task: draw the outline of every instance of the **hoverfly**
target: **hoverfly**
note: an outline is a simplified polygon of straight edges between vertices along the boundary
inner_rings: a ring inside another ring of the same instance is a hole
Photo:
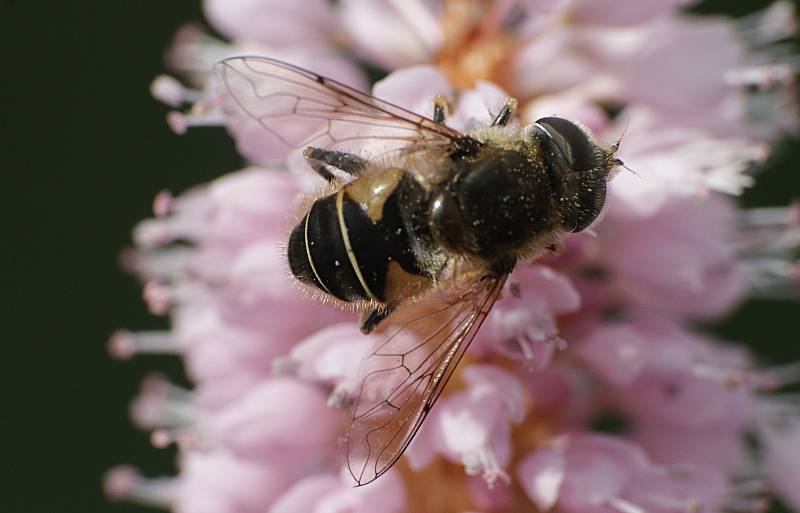
[[[358,486],[380,477],[398,460],[416,434],[502,290],[508,276],[518,262],[527,262],[559,246],[561,234],[584,230],[595,220],[605,202],[606,182],[612,169],[621,163],[614,155],[618,145],[603,148],[583,126],[561,117],[546,117],[520,129],[507,127],[517,103],[509,98],[489,126],[463,133],[445,125],[445,102],[437,98],[430,119],[327,78],[273,58],[242,56],[227,59],[216,65],[225,108],[233,123],[246,124],[290,149],[301,149],[309,166],[329,183],[290,233],[287,255],[291,271],[298,280],[327,298],[363,311],[361,329],[366,334],[386,324],[399,325],[366,357],[360,390],[353,402],[347,442],[347,465]]]

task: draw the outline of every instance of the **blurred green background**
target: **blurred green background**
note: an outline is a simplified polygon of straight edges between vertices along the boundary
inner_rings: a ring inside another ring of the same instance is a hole
[[[109,511],[117,513],[150,511],[142,506],[106,503],[99,484],[104,471],[114,464],[131,461],[151,475],[172,472],[172,451],[151,448],[147,436],[130,425],[127,408],[143,376],[154,369],[180,374],[179,362],[167,357],[138,358],[130,362],[111,361],[106,352],[106,337],[120,327],[144,329],[163,326],[165,321],[147,314],[137,281],[119,270],[116,257],[129,242],[130,228],[149,213],[153,196],[164,187],[177,192],[239,167],[240,161],[227,138],[218,130],[195,130],[180,138],[171,133],[163,120],[168,109],[152,99],[147,89],[153,77],[163,71],[162,55],[177,27],[186,22],[202,22],[199,2],[191,0],[128,2],[89,0],[74,2],[0,0],[0,22],[5,51],[0,89],[0,153],[3,181],[3,322],[2,381],[2,492],[0,510],[8,513]],[[733,319],[717,328],[725,335],[749,342],[766,361],[800,360],[796,304],[763,301],[747,304]],[[781,205],[800,195],[799,142],[787,140],[743,201],[749,205]],[[702,11],[744,13],[769,4],[764,1],[718,0],[702,5]]]

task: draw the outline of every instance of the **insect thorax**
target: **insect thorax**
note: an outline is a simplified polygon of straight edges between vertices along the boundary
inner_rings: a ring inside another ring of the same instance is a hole
[[[455,161],[452,179],[441,189],[433,203],[431,221],[435,236],[452,251],[477,256],[492,262],[512,255],[542,236],[549,235],[560,226],[560,216],[554,205],[552,179],[537,153],[489,147],[473,158]]]

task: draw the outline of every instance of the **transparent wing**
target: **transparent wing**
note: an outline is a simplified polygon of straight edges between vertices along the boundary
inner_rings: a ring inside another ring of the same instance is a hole
[[[214,67],[218,79],[223,109],[233,125],[232,129],[244,137],[251,137],[254,130],[260,131],[258,144],[275,146],[277,155],[288,150],[315,146],[362,153],[365,145],[369,145],[369,151],[373,156],[394,151],[412,152],[421,149],[440,148],[446,152],[463,134],[444,125],[400,107],[373,97],[336,81],[281,61],[265,57],[241,56],[223,60]]]
[[[364,374],[359,394],[353,406],[353,415],[347,438],[347,466],[358,486],[369,483],[383,474],[398,460],[422,425],[431,408],[440,395],[470,343],[495,302],[506,280],[506,275],[499,277],[485,277],[454,300],[425,305],[425,312],[417,315],[397,329],[364,360]]]

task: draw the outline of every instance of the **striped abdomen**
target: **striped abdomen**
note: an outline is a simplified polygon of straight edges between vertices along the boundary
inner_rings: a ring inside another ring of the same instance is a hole
[[[291,271],[299,280],[339,299],[348,302],[372,301],[387,304],[395,304],[422,291],[430,285],[431,280],[418,264],[404,219],[409,215],[401,209],[402,196],[418,186],[400,170],[387,170],[362,177],[346,185],[336,193],[316,201],[291,234],[288,247],[288,255]]]

